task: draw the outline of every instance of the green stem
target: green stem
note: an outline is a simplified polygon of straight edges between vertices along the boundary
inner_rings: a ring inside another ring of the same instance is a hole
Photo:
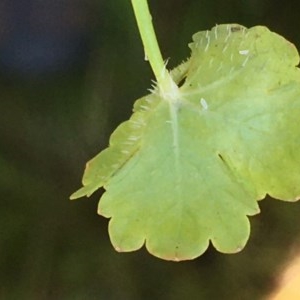
[[[148,59],[157,81],[158,87],[163,97],[169,97],[173,98],[175,90],[177,91],[177,87],[166,68],[160,51],[155,33],[152,22],[152,18],[149,9],[148,5],[147,0],[131,0],[137,22],[138,27],[142,40],[146,57]]]

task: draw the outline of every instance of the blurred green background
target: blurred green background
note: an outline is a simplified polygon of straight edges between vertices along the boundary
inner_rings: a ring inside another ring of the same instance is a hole
[[[222,255],[211,249],[197,260],[178,263],[162,261],[149,255],[144,249],[138,252],[121,254],[115,252],[110,243],[107,232],[107,220],[96,214],[99,192],[89,199],[69,201],[68,196],[79,187],[85,162],[106,146],[111,132],[121,122],[130,116],[133,101],[146,93],[153,77],[149,65],[143,60],[144,54],[129,0],[26,0],[0,0],[0,249],[0,299],[79,299],[175,299],[239,299],[248,300],[265,299],[265,295],[273,289],[281,266],[299,244],[300,236],[300,203],[290,204],[269,199],[260,202],[262,214],[251,218],[252,233],[246,248],[237,255]],[[277,2],[269,0],[153,0],[149,0],[158,37],[165,58],[170,58],[169,67],[174,67],[189,55],[188,43],[192,34],[221,23],[240,23],[246,26],[262,24],[284,36],[300,47],[300,1]]]

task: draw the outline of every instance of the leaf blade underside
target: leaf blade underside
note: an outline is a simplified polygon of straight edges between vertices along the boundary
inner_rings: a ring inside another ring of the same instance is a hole
[[[161,99],[157,91],[138,100],[135,104],[133,116],[117,128],[110,138],[110,146],[88,163],[83,180],[84,187],[74,194],[72,198],[89,195],[102,186],[106,191],[100,200],[98,213],[110,219],[109,230],[112,243],[118,251],[131,251],[139,249],[145,244],[149,252],[160,258],[177,261],[195,258],[202,254],[211,242],[218,251],[226,253],[236,253],[246,245],[250,232],[249,216],[259,213],[258,201],[268,194],[275,198],[290,201],[296,201],[300,194],[299,150],[300,142],[300,128],[297,121],[300,111],[300,73],[296,66],[300,61],[294,45],[261,25],[249,29],[237,24],[215,26],[211,31],[198,32],[193,38],[191,58],[174,72],[177,81],[185,80],[179,90],[179,99]]]

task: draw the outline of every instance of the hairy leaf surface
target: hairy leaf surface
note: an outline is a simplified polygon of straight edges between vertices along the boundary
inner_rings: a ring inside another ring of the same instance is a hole
[[[118,251],[134,251],[145,244],[149,252],[158,257],[174,261],[192,259],[202,254],[211,242],[216,249],[225,253],[236,253],[244,247],[250,234],[249,217],[259,212],[257,201],[264,198],[266,194],[278,199],[295,202],[300,196],[300,89],[299,57],[295,47],[283,38],[264,27],[258,26],[249,29],[237,24],[215,26],[211,31],[199,32],[193,36],[190,59],[171,73],[177,83],[181,82],[178,98],[174,99],[162,99],[157,91],[136,101],[132,117],[117,128],[111,137],[109,147],[88,162],[83,179],[83,187],[71,197],[89,196],[101,186],[106,190],[99,204],[99,214],[111,219],[109,225],[111,242]]]

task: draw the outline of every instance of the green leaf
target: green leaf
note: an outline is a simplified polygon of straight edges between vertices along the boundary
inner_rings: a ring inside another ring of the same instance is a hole
[[[298,53],[293,45],[280,36],[269,31],[266,27],[258,26],[249,29],[237,24],[215,26],[211,31],[199,32],[192,37],[190,60],[170,73],[177,83],[184,80],[176,99],[162,99],[157,90],[135,102],[133,116],[117,128],[111,137],[109,147],[103,151],[88,163],[83,180],[84,187],[74,194],[72,198],[89,195],[102,186],[106,190],[99,204],[99,214],[111,219],[109,225],[111,242],[118,251],[134,251],[145,244],[149,252],[158,257],[175,261],[192,259],[202,254],[211,242],[216,249],[225,253],[236,253],[244,247],[250,234],[249,216],[259,213],[257,201],[264,198],[266,194],[278,199],[294,201],[300,197],[300,73],[296,66],[299,62]]]

